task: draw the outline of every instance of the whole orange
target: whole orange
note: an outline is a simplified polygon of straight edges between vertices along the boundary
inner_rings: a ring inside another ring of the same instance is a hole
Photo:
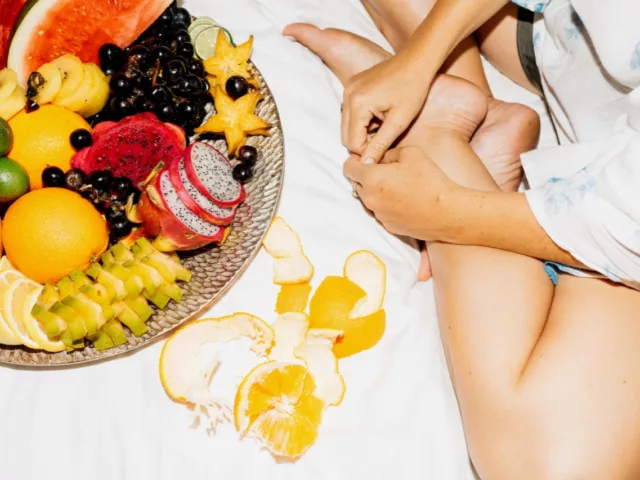
[[[11,153],[11,158],[21,164],[26,170],[29,176],[31,190],[42,188],[41,173],[48,166],[58,166],[65,172],[70,169],[70,161],[75,152],[70,143],[70,136],[73,131],[79,129],[91,130],[89,124],[78,114],[58,105],[48,104],[42,106],[36,111],[29,113],[22,111],[10,119],[9,124],[13,132],[14,141]]]
[[[108,233],[105,220],[91,203],[76,193],[62,188],[45,188],[32,191],[21,197],[9,207],[5,215],[2,231],[3,245],[9,261],[24,275],[40,283],[55,282],[75,269],[84,269],[108,247]]]

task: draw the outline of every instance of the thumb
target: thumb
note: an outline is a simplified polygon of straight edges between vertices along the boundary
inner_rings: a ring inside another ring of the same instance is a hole
[[[407,126],[395,114],[389,114],[384,120],[378,131],[371,138],[368,142],[361,156],[365,162],[369,158],[378,163],[393,144],[404,132]]]

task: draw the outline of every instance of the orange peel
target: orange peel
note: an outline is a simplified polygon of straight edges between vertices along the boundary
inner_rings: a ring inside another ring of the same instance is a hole
[[[229,413],[232,408],[232,399],[221,398],[209,392],[210,382],[218,369],[220,362],[216,359],[209,365],[203,368],[199,365],[198,356],[201,349],[206,344],[220,342],[228,342],[245,338],[251,340],[251,351],[264,358],[273,346],[275,335],[271,327],[258,317],[245,313],[237,313],[226,317],[203,319],[186,325],[175,332],[165,343],[162,350],[159,363],[160,378],[167,394],[175,401],[192,404],[197,412],[203,410],[209,418],[211,429],[215,430],[217,424],[230,419]]]
[[[309,326],[309,318],[303,313],[297,313],[291,312],[280,314],[271,326],[275,334],[275,342],[269,354],[269,360],[291,363],[295,363],[297,360],[295,353],[296,348],[302,344],[306,337]]]
[[[369,251],[365,250],[361,250],[350,255],[345,262],[344,267],[344,276],[362,288],[366,292],[366,297],[360,300],[354,307],[350,314],[350,318],[357,318],[369,316],[382,308],[386,292],[386,269],[385,265],[376,255]]]
[[[299,284],[308,282],[313,277],[314,271],[314,267],[304,253],[303,247],[298,236],[292,228],[280,217],[276,217],[272,222],[263,241],[263,245],[267,251],[274,259],[274,272],[273,283],[280,285],[288,285]]]
[[[312,289],[311,285],[308,283],[302,283],[298,284],[282,285],[277,297],[275,311],[279,314],[291,312],[301,313],[305,311],[307,306]]]

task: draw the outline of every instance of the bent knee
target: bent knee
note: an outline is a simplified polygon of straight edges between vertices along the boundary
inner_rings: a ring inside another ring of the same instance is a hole
[[[466,437],[471,459],[479,475],[482,480],[511,480],[515,479],[540,480],[637,480],[640,476],[640,462],[629,450],[629,445],[620,445],[620,449],[608,449],[608,453],[596,447],[601,439],[594,439],[593,443],[586,442],[586,448],[579,447],[575,439],[580,432],[566,432],[559,426],[557,430],[550,432],[530,431],[529,426],[518,422],[509,422],[507,428],[504,427],[505,419],[501,419],[496,431]],[[629,455],[624,454],[625,449]]]

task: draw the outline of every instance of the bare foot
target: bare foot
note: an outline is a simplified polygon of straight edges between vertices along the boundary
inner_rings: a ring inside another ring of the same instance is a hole
[[[522,170],[520,160],[520,155],[535,148],[538,141],[540,130],[540,118],[534,110],[524,105],[515,103],[506,103],[489,97],[488,102],[488,111],[486,117],[471,140],[471,147],[487,167],[497,184],[505,191],[516,191],[522,179]]]
[[[534,148],[539,134],[539,119],[535,111],[523,105],[506,103],[485,96],[475,85],[455,77],[440,75],[435,80],[424,110],[407,135],[420,135],[415,130],[418,123],[426,122],[432,127],[451,128],[470,138],[471,145],[502,190],[517,190],[521,177],[520,154]],[[322,30],[308,24],[293,24],[286,28],[282,34],[292,37],[318,55],[336,75],[343,84],[351,77],[388,58],[391,54],[372,42],[351,33],[335,29]]]

